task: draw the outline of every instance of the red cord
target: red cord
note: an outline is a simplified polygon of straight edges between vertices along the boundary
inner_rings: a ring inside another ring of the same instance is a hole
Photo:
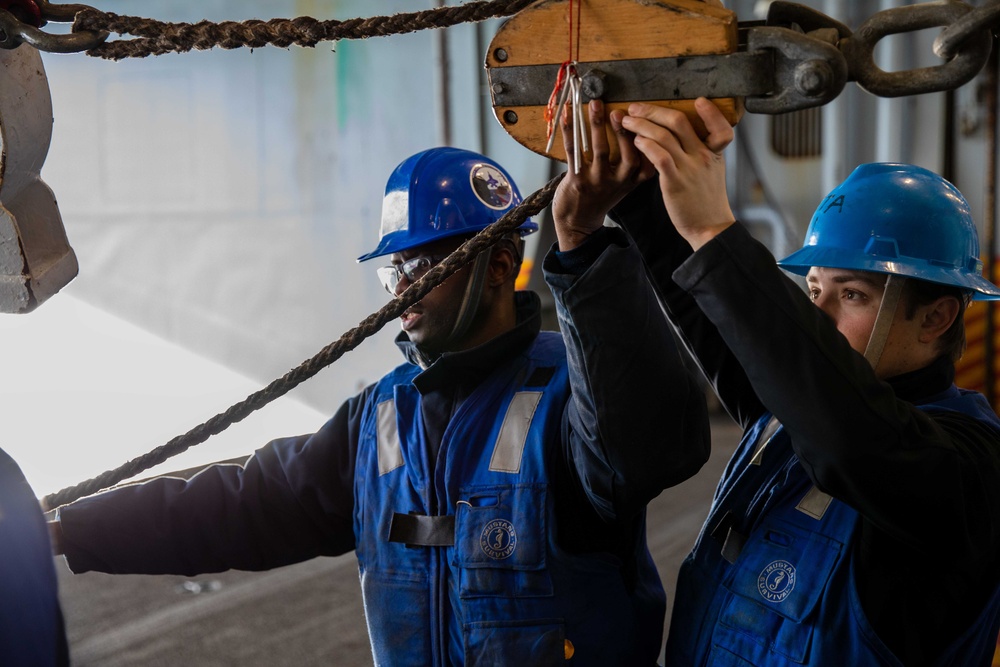
[[[579,61],[580,45],[581,13],[583,0],[576,0],[576,10],[577,14],[576,21],[576,39],[575,43],[576,49],[574,55],[573,47],[574,43],[573,38],[573,16],[574,0],[569,0],[570,26],[569,24],[570,38],[570,55],[569,53],[570,60]]]
[[[580,48],[580,32],[582,0],[569,0],[569,29],[568,33],[569,51],[567,60],[561,64],[554,87],[547,104],[543,116],[547,124],[547,140],[551,138],[555,127],[557,107],[562,90],[565,84],[567,75],[573,66],[574,62],[578,61]],[[574,5],[576,10],[576,28],[575,51],[574,55]]]

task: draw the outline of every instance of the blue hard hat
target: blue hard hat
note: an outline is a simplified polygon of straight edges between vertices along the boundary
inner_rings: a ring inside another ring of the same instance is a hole
[[[917,166],[891,163],[861,164],[820,203],[811,220],[803,247],[777,263],[794,274],[805,275],[811,267],[839,268],[898,275],[970,290],[978,300],[1000,300],[1000,288],[983,277],[977,231],[966,200],[956,187],[935,173]]]
[[[387,183],[383,203],[379,243],[374,250],[358,258],[359,262],[409,249],[449,237],[475,234],[501,218],[504,214],[522,201],[515,184],[503,168],[493,160],[475,152],[447,147],[440,147],[423,151],[403,161],[391,174]],[[534,232],[539,227],[529,219],[516,230],[524,235]]]

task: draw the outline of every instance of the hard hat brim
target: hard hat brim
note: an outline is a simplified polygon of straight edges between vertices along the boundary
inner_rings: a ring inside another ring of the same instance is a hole
[[[849,249],[811,246],[807,246],[792,253],[778,262],[779,267],[791,273],[805,276],[811,267],[845,269],[903,276],[974,291],[973,300],[1000,300],[1000,288],[981,276],[953,266],[941,266],[927,261],[903,256],[890,260],[860,253]]]
[[[441,235],[434,239],[420,238],[415,239],[404,230],[384,236],[374,250],[357,258],[356,262],[361,263],[371,259],[404,251],[446,238],[465,235],[473,235],[482,230],[457,229],[452,235]],[[538,231],[538,224],[529,219],[514,231],[519,232],[522,237]]]

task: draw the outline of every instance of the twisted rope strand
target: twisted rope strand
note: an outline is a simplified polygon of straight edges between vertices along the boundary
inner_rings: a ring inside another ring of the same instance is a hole
[[[479,0],[461,5],[442,7],[423,11],[355,19],[322,21],[309,17],[281,19],[214,22],[202,21],[195,23],[168,23],[151,19],[106,13],[90,7],[81,10],[76,16],[72,28],[73,32],[90,31],[133,35],[138,38],[107,42],[87,51],[87,55],[114,60],[175,52],[187,52],[193,49],[206,50],[216,47],[231,49],[244,47],[257,48],[269,45],[284,47],[292,46],[315,47],[318,42],[396,35],[513,15],[535,0]]]
[[[221,432],[310,378],[381,329],[386,323],[399,317],[402,313],[481,252],[518,228],[527,218],[540,212],[550,204],[562,174],[553,179],[495,222],[470,239],[390,302],[308,360],[247,398],[189,431],[115,469],[103,473],[94,478],[44,497],[41,502],[46,511],[110,487],[179,454]]]

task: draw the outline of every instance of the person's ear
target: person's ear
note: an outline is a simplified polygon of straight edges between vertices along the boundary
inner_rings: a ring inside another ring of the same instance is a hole
[[[960,311],[960,305],[957,298],[950,296],[944,296],[921,308],[922,313],[920,336],[920,342],[930,343],[936,340],[946,333],[954,322]]]
[[[516,274],[518,270],[518,265],[515,258],[510,244],[501,242],[494,246],[487,252],[491,252],[489,266],[489,277],[488,282],[489,286],[494,287],[501,285],[508,281],[513,282],[516,278]]]

